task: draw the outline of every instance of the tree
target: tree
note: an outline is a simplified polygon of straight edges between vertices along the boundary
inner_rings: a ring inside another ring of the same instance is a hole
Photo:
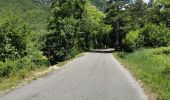
[[[121,2],[116,2],[111,4],[110,5],[106,11],[106,15],[107,15],[105,19],[105,23],[112,25],[112,31],[110,35],[112,42],[113,46],[114,44],[117,50],[118,49],[122,46],[122,41],[123,39],[126,35],[128,29],[127,25],[131,19],[131,18],[128,8],[129,10],[128,5],[125,4],[127,3]]]
[[[151,22],[158,25],[162,23],[165,23],[167,27],[170,27],[170,16],[169,18],[170,14],[170,8],[169,10],[170,6],[170,2],[169,4],[168,1],[165,0],[161,1],[163,0],[158,0],[152,4],[154,4],[154,5],[146,9],[144,14],[144,18],[141,19],[145,20],[145,22],[149,23]]]
[[[143,20],[144,18],[143,17],[145,16],[145,12],[147,8],[147,6],[144,2],[143,0],[137,0],[132,4],[130,6],[130,10],[131,16],[133,20],[131,24],[134,28],[140,28],[145,26],[145,21]]]
[[[47,40],[45,44],[45,54],[52,60],[50,61],[55,63],[59,61],[64,61],[62,60],[68,59],[74,56],[79,52],[86,50],[88,50],[95,47],[98,47],[99,43],[98,42],[103,40],[98,38],[104,36],[103,33],[107,33],[109,31],[110,27],[103,22],[104,14],[101,12],[94,6],[88,1],[78,0],[67,1],[59,0],[55,0],[52,5],[52,11],[53,15],[50,21],[49,26],[50,33],[51,34],[47,35]],[[102,43],[102,47],[104,43],[100,42],[100,46]]]
[[[95,48],[100,47],[98,48],[103,48],[104,45],[108,45],[105,43],[103,43],[103,38],[106,36],[110,29],[110,26],[105,24],[104,24],[103,20],[105,16],[102,12],[101,12],[94,6],[92,6],[89,2],[85,7],[85,11],[83,15],[83,17],[81,23],[81,29],[83,30],[81,30],[84,34],[83,38],[84,36],[85,38],[84,37],[85,45],[86,46],[82,46],[86,48],[85,49]]]

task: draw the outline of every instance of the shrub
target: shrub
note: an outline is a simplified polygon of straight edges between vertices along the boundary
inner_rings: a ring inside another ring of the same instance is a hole
[[[139,39],[137,40],[140,40],[139,44],[143,44],[143,46],[148,47],[155,47],[168,46],[170,42],[170,30],[167,28],[166,27],[164,24],[160,24],[159,26],[154,24],[151,24],[151,23],[147,25],[140,31],[139,35]]]
[[[18,68],[17,64],[18,65],[16,61],[15,62],[13,61],[9,61],[4,63],[2,61],[0,64],[0,77],[8,77],[11,73],[15,73],[18,69],[17,66]]]
[[[29,70],[35,70],[35,69],[43,67],[44,65],[47,66],[48,62],[46,58],[40,53],[42,52],[36,52],[38,53],[34,53],[34,55],[30,55],[25,57],[20,60],[21,62],[21,63],[22,66],[20,66]]]
[[[21,75],[24,76],[24,73],[22,73],[26,70],[31,71],[36,69],[41,68],[45,66],[47,66],[47,59],[43,56],[39,54],[35,54],[38,56],[33,55],[31,56],[26,56],[21,59],[19,59],[15,61],[9,60],[11,61],[4,62],[0,62],[0,78],[5,77],[10,77],[8,76],[18,73],[19,75],[21,71]]]
[[[6,61],[8,59],[14,59],[18,57],[21,57],[25,55],[26,46],[26,42],[25,40],[29,33],[30,33],[30,29],[27,24],[22,17],[16,14],[15,16],[13,13],[9,13],[9,16],[5,17],[7,18],[1,19],[3,21],[0,21],[0,60],[2,61]]]
[[[164,47],[156,49],[153,51],[153,54],[158,55],[166,55],[170,54],[170,47]]]
[[[166,68],[162,70],[162,75],[168,77],[166,76],[170,76],[170,64],[168,62]]]
[[[0,79],[3,78],[10,77],[14,75],[18,75],[22,78],[24,78],[28,72],[33,70],[47,66],[47,58],[43,56],[43,52],[41,51],[43,43],[45,39],[43,38],[46,33],[46,23],[47,17],[49,13],[46,10],[44,6],[38,6],[30,0],[0,0]]]
[[[125,51],[135,51],[133,50],[137,49],[137,41],[139,33],[139,30],[133,31],[135,30],[131,31],[127,34],[127,35],[125,39],[123,40],[124,46]]]

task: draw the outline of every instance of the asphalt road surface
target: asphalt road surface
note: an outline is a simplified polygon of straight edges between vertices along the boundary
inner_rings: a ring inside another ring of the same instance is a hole
[[[118,63],[112,55],[112,54],[108,52],[103,51],[101,52],[90,52],[79,58],[72,61],[66,65],[61,69],[52,73],[45,77],[32,82],[31,83],[14,90],[0,97],[0,100],[147,100],[147,96],[144,93],[142,88],[140,88],[139,84],[135,81],[129,72],[121,66],[119,62]]]

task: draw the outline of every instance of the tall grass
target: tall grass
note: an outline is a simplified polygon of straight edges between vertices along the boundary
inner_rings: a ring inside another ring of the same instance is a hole
[[[156,92],[160,94],[163,100],[170,100],[170,47],[161,47],[163,48],[151,49],[141,49],[132,53],[125,55],[123,59],[122,57],[122,61],[128,64],[128,68],[137,76],[137,78],[141,79],[144,83]]]

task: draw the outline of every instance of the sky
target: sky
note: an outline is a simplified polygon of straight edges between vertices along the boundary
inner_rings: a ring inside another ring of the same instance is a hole
[[[148,3],[150,1],[148,0],[144,0],[144,2]]]

